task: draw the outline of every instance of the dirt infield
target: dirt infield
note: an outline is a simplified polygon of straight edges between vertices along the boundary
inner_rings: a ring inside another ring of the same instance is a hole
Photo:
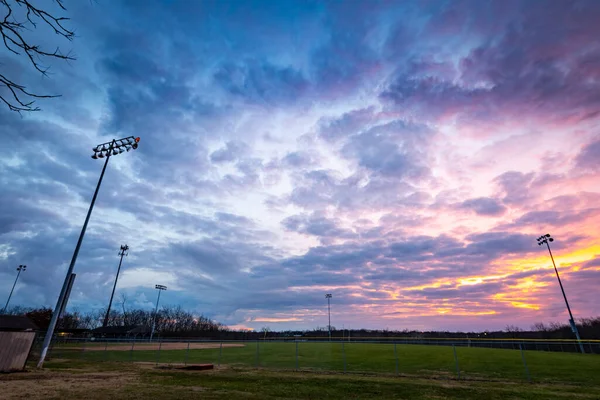
[[[133,351],[158,350],[160,345],[160,350],[186,350],[188,347],[188,342],[170,342],[168,343],[132,343],[112,344],[105,346],[101,343],[95,343],[94,346],[85,346],[84,351],[104,351],[105,349],[108,351],[130,351],[133,345]],[[189,342],[189,348],[192,349],[212,349],[221,347],[221,343],[197,343]],[[223,343],[222,348],[246,347],[244,344],[234,343]],[[76,347],[68,347],[71,349],[84,349],[78,346]]]

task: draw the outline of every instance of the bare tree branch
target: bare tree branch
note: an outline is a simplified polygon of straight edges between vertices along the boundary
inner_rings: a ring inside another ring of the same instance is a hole
[[[30,43],[23,35],[23,31],[29,31],[29,25],[36,29],[40,22],[53,30],[58,35],[70,41],[74,38],[75,33],[63,25],[69,18],[55,16],[46,11],[36,7],[28,0],[0,0],[0,10],[4,8],[5,15],[0,21],[0,34],[5,47],[8,51],[16,55],[21,55],[25,53],[31,65],[43,75],[47,75],[48,69],[42,63],[45,58],[62,60],[67,61],[76,59],[69,53],[63,54],[58,47],[52,52],[44,50],[38,45]],[[0,73],[0,87],[5,86],[11,94],[7,97],[0,92],[0,100],[7,105],[10,110],[18,112],[25,111],[38,111],[39,107],[33,105],[36,99],[57,97],[61,95],[38,95],[28,91],[25,86],[20,84]],[[18,9],[25,13],[25,20],[19,21],[14,11]],[[61,10],[66,10],[61,0],[54,0]]]

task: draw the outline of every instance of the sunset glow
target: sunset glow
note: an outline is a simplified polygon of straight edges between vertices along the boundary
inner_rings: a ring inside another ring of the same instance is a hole
[[[148,2],[116,1],[109,6],[78,2],[68,4],[70,22],[79,36],[69,45],[78,58],[70,65],[53,65],[48,79],[28,74],[23,83],[44,93],[59,93],[62,97],[37,100],[43,111],[21,115],[0,106],[0,134],[4,150],[0,159],[0,282],[12,282],[16,265],[28,265],[15,291],[13,304],[54,306],[103,163],[90,158],[92,147],[115,137],[140,136],[139,148],[125,157],[112,157],[78,259],[69,309],[99,309],[105,306],[114,281],[119,245],[130,244],[115,296],[126,295],[129,307],[153,309],[155,284],[168,285],[160,304],[177,305],[239,329],[310,329],[328,324],[326,293],[331,293],[331,318],[333,327],[462,330],[504,329],[508,324],[528,328],[535,322],[569,321],[547,247],[536,244],[536,236],[553,234],[552,251],[576,319],[600,315],[600,75],[600,1],[433,1]],[[15,55],[0,53],[0,64],[16,74],[28,70]],[[8,294],[9,284],[1,285],[0,298]]]

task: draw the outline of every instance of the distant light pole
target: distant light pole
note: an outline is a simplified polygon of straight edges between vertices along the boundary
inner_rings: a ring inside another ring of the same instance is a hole
[[[329,335],[329,339],[331,342],[331,327],[330,308],[330,301],[332,297],[332,294],[326,294],[325,297],[327,298],[328,306],[328,318],[329,322],[328,327]]]
[[[69,283],[87,227],[105,172],[108,162],[111,156],[120,154],[124,152],[137,149],[140,138],[131,136],[120,139],[113,139],[112,141],[101,144],[92,149],[94,153],[91,157],[94,159],[102,158],[106,158],[104,165],[93,196],[75,249],[58,299],[47,331],[43,343],[39,361],[37,365],[38,369],[42,367],[50,344],[54,334],[54,332],[66,294]]]
[[[158,295],[156,305],[153,321],[150,339],[150,343],[151,342],[155,331],[156,320],[158,309],[160,297],[160,295],[163,290],[167,291],[167,287],[163,285],[158,285],[158,284],[154,286],[156,287],[154,288],[158,290]]]
[[[19,278],[21,272],[26,270],[27,266],[25,265],[19,265],[16,269],[18,272],[12,288],[9,295],[5,306],[3,310],[3,314],[6,313],[7,309],[15,287]]]
[[[127,255],[127,253],[126,253],[129,249],[128,245],[126,243],[125,245],[121,245],[120,250],[118,254],[120,256],[120,260],[115,280],[108,307],[107,310],[104,320],[103,325],[103,327],[106,327],[108,322],[109,316],[110,311],[115,291],[123,259],[123,257]]]
[[[555,270],[556,274],[566,305],[570,318],[569,323],[570,321],[571,328],[576,337],[582,353],[585,353],[585,351],[579,335],[579,333],[572,314],[565,292],[557,269],[549,244],[549,243],[554,241],[550,234],[546,234],[541,236],[537,239],[538,245],[546,244]]]

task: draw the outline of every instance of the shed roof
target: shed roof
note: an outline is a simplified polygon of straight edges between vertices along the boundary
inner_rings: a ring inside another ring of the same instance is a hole
[[[0,315],[0,331],[34,331],[39,329],[35,323],[32,320],[25,316],[5,315]]]

